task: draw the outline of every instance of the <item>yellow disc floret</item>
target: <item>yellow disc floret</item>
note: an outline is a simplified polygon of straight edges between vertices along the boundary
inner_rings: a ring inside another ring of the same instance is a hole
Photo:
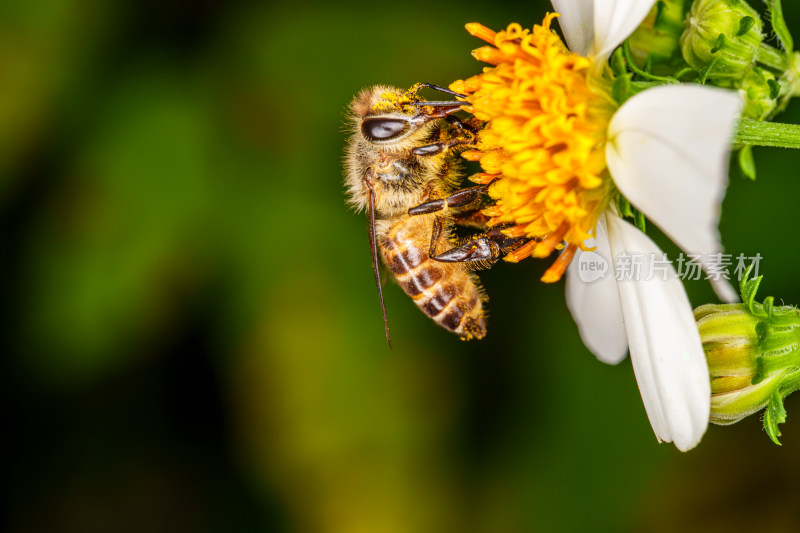
[[[492,44],[473,51],[475,58],[495,66],[485,68],[483,73],[451,84],[451,89],[467,96],[471,106],[464,108],[486,123],[479,135],[477,149],[464,154],[468,159],[479,160],[484,172],[475,180],[487,183],[495,179],[488,192],[496,203],[483,212],[491,217],[490,226],[506,225],[505,233],[511,236],[524,236],[534,239],[507,256],[505,260],[518,261],[528,256],[546,257],[565,242],[568,248],[544,277],[543,281],[554,281],[560,278],[575,251],[591,233],[599,215],[607,205],[613,186],[606,169],[605,154],[606,130],[614,108],[604,96],[590,85],[590,60],[569,51],[561,40],[549,27],[556,14],[548,14],[541,25],[528,30],[515,23],[497,33],[479,24],[467,24],[468,32]]]

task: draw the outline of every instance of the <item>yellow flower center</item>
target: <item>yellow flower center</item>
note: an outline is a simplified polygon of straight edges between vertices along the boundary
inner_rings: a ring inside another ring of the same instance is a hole
[[[605,153],[606,131],[614,109],[609,99],[590,85],[590,60],[569,51],[561,40],[549,27],[556,14],[547,14],[541,26],[535,25],[531,32],[514,23],[497,33],[479,24],[467,24],[467,31],[491,44],[473,51],[473,57],[495,66],[471,78],[453,83],[450,89],[466,95],[471,105],[465,109],[486,123],[479,134],[477,149],[463,153],[468,160],[479,160],[485,173],[471,179],[480,183],[494,182],[488,191],[495,204],[483,212],[491,218],[490,226],[511,225],[503,231],[510,236],[527,236],[533,240],[505,257],[514,263],[528,256],[547,257],[566,242],[567,248],[542,279],[548,282],[559,280],[575,252],[590,235],[600,214],[608,204],[613,188],[606,169]]]

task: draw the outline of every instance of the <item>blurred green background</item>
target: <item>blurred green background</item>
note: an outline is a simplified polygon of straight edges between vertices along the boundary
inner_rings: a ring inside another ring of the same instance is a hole
[[[462,343],[421,314],[396,285],[388,283],[385,294],[395,349],[386,346],[370,263],[365,220],[344,206],[341,167],[345,108],[356,91],[371,84],[447,83],[479,71],[468,51],[480,44],[463,30],[463,23],[477,20],[497,29],[514,20],[530,27],[549,9],[545,2],[306,3],[56,0],[0,2],[0,211],[2,215],[2,378],[6,531],[124,532],[133,531],[417,532],[640,531],[797,531],[800,526],[800,397],[790,397],[782,448],[772,445],[755,417],[728,428],[711,427],[699,447],[686,455],[655,441],[628,360],[613,368],[600,363],[584,348],[564,304],[563,285],[546,286],[537,281],[549,262],[504,263],[481,275],[491,300],[488,338],[479,342]],[[800,152],[756,148],[759,178],[754,184],[733,173],[720,224],[727,251],[762,256],[762,294],[798,305],[796,232]],[[705,282],[688,285],[693,305],[715,301]],[[790,26],[800,38],[800,5],[784,2]],[[800,105],[794,105],[779,119],[800,124]]]

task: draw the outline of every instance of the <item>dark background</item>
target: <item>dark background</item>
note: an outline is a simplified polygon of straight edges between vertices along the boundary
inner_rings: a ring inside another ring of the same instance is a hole
[[[2,358],[5,530],[16,532],[253,531],[329,532],[718,531],[745,530],[796,531],[800,522],[800,398],[789,397],[782,448],[769,443],[756,416],[731,427],[711,427],[698,448],[686,454],[655,442],[628,362],[604,366],[583,347],[563,300],[563,284],[544,286],[538,280],[550,261],[503,264],[481,275],[491,301],[489,336],[466,344],[436,326],[391,282],[385,292],[395,349],[386,349],[367,245],[365,219],[344,207],[341,164],[345,107],[358,89],[378,82],[406,87],[420,80],[445,85],[480,69],[468,52],[482,44],[464,32],[463,23],[477,20],[497,29],[514,20],[528,26],[541,21],[549,5],[542,2],[304,3],[59,0],[0,3],[0,298]],[[729,253],[762,254],[763,292],[789,304],[800,303],[796,277],[800,152],[756,148],[759,179],[750,183],[733,171],[720,226]],[[687,284],[694,306],[715,300],[705,282]],[[789,26],[800,38],[800,6],[785,1]],[[800,123],[800,107],[793,105],[779,120]]]

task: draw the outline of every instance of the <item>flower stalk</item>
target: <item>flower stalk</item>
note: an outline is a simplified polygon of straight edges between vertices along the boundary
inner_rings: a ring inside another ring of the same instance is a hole
[[[733,141],[734,144],[788,148],[800,149],[800,125],[759,121],[748,119],[741,119],[738,124]]]

